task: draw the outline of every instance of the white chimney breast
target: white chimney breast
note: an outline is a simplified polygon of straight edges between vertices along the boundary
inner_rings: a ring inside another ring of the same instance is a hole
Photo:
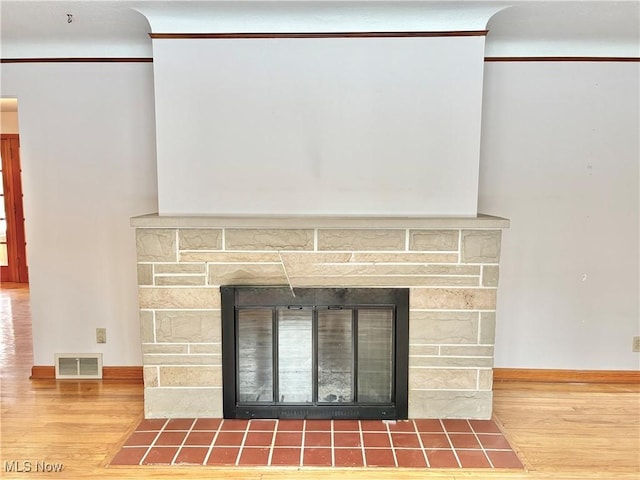
[[[496,7],[472,10],[461,16],[454,10],[430,16],[423,4],[409,4],[393,9],[387,3],[365,12],[354,4],[330,7],[313,2],[315,15],[304,16],[300,5],[277,3],[269,8],[246,4],[217,12],[201,11],[200,16],[183,13],[173,18],[165,11],[146,12],[153,30],[159,206],[160,215],[312,214],[393,215],[473,217],[477,215],[478,181],[485,37],[482,30]],[[310,33],[360,32],[399,33],[393,37],[283,38],[203,38],[195,34],[233,33]],[[415,31],[435,33],[439,36],[402,36]],[[339,27],[329,27],[331,18],[340,19]],[[242,29],[242,19],[250,20]]]

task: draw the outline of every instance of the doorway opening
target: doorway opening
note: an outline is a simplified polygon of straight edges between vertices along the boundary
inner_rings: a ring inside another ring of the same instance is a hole
[[[28,283],[28,271],[26,255],[26,245],[24,223],[24,219],[20,156],[20,143],[18,131],[17,112],[17,99],[1,98],[0,103],[0,108],[2,131],[0,135],[0,171],[2,179],[0,186],[0,278],[2,282]]]

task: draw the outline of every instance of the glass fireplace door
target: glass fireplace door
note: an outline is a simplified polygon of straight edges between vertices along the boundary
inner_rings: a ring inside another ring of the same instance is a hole
[[[315,294],[307,298],[297,295],[294,300],[298,305],[278,305],[279,298],[266,297],[265,305],[237,305],[224,314],[223,337],[235,345],[231,355],[227,343],[223,342],[223,363],[225,416],[231,418],[404,418],[406,406],[407,334],[406,314],[398,316],[398,307],[394,304],[349,303],[341,305],[327,305],[333,298],[320,298]],[[250,290],[246,292],[251,303],[258,303],[265,295],[263,290]],[[283,300],[294,303],[289,296]],[[399,398],[402,410],[397,408]]]

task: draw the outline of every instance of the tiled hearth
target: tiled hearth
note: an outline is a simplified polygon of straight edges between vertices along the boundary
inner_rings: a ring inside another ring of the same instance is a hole
[[[406,421],[308,420],[226,420],[209,418],[191,419],[147,419],[142,421],[110,463],[111,466],[126,465],[178,465],[292,467],[349,467],[353,468],[376,467],[434,468],[499,468],[522,469],[523,465],[493,420],[441,420],[419,419]]]

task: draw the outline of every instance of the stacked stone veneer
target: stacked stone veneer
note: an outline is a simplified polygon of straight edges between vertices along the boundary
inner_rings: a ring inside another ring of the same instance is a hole
[[[492,410],[492,372],[495,330],[495,315],[501,236],[501,228],[508,226],[508,220],[484,216],[468,219],[363,219],[263,218],[257,219],[166,217],[152,215],[131,219],[136,229],[142,352],[143,356],[146,417],[222,417],[221,318],[220,285],[288,285],[295,287],[410,287],[409,390],[409,416],[413,418],[490,418]]]

